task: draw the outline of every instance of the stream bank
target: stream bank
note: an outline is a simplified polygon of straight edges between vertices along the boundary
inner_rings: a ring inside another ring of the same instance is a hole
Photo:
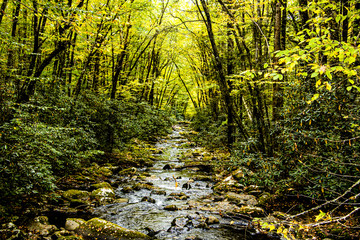
[[[208,153],[203,149],[196,146],[183,136],[189,132],[185,126],[173,126],[173,132],[167,137],[158,141],[154,147],[150,149],[152,153],[151,159],[143,160],[141,164],[130,164],[126,167],[107,164],[100,166],[96,164],[84,170],[82,174],[63,181],[63,189],[53,193],[53,199],[42,207],[41,211],[37,210],[33,219],[25,224],[24,230],[18,228],[13,224],[5,226],[0,234],[8,239],[96,239],[145,239],[151,237],[158,239],[229,239],[281,239],[277,234],[269,234],[261,229],[257,223],[257,219],[265,218],[267,214],[260,206],[267,196],[255,186],[245,188],[239,185],[235,179],[242,176],[241,169],[227,175],[216,174],[212,162],[221,161],[223,156],[216,153]],[[110,232],[104,231],[111,228]]]

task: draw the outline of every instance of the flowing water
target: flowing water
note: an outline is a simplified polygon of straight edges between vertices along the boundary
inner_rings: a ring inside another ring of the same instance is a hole
[[[182,153],[195,150],[194,148],[186,147],[182,148],[181,145],[189,140],[183,138],[180,133],[180,128],[176,128],[168,139],[161,140],[156,144],[156,148],[162,150],[162,154],[154,154],[154,158],[159,159],[153,167],[139,170],[145,172],[147,177],[143,181],[156,187],[162,191],[155,194],[152,190],[144,189],[127,193],[122,192],[123,188],[131,185],[129,181],[117,189],[117,196],[120,198],[129,199],[125,202],[107,205],[98,208],[98,213],[101,217],[126,228],[140,231],[146,233],[151,229],[150,231],[159,232],[155,235],[157,239],[202,239],[206,240],[221,239],[227,240],[234,239],[250,239],[244,231],[237,231],[223,227],[236,224],[245,226],[246,222],[235,222],[231,219],[221,218],[219,212],[211,212],[203,210],[199,206],[205,207],[210,205],[211,201],[208,196],[212,193],[212,183],[207,181],[197,181],[193,180],[199,173],[193,170],[184,168],[179,170],[184,163],[179,160],[179,157]],[[204,225],[204,219],[211,215],[219,219],[221,223],[209,225],[209,227],[201,227],[201,221]],[[173,211],[165,210],[164,207],[169,205],[176,205],[179,210]],[[171,169],[165,170],[163,169],[166,164],[175,165],[177,170]],[[171,196],[175,194],[181,197],[183,192],[188,198],[181,200]],[[190,183],[191,189],[183,188],[184,183]],[[143,201],[144,197],[152,200]],[[197,204],[197,207],[191,206]]]

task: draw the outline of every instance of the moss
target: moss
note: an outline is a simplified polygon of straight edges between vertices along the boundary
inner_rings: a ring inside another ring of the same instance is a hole
[[[105,167],[101,167],[98,172],[102,175],[108,177],[112,176],[113,174],[111,170],[109,168]]]
[[[95,239],[126,239],[130,240],[151,239],[148,235],[140,232],[127,229],[115,224],[102,219],[97,218],[93,218],[80,226],[77,231],[86,238]]]
[[[60,240],[83,240],[84,238],[80,236],[70,235],[72,236],[61,236],[56,239]]]
[[[101,188],[94,190],[91,194],[91,198],[96,199],[104,197],[113,198],[115,198],[115,194],[112,188]]]
[[[258,207],[248,206],[242,206],[239,211],[239,213],[249,215],[253,217],[261,217],[265,216],[265,213],[263,209]]]
[[[90,193],[86,191],[79,190],[73,189],[69,190],[68,190],[63,193],[63,197],[67,199],[68,200],[76,200],[74,199],[81,200],[86,200],[90,195]]]
[[[112,188],[110,184],[107,182],[100,182],[102,183],[94,184],[91,186],[96,189],[103,188],[110,188],[111,189]]]
[[[125,169],[124,169],[120,171],[119,172],[118,174],[122,176],[129,176],[127,175],[133,176],[137,171],[138,170],[134,167],[129,168]]]
[[[145,189],[152,190],[157,189],[153,186],[148,184],[141,183],[139,183],[135,185],[134,184],[133,189],[139,191],[137,190]]]

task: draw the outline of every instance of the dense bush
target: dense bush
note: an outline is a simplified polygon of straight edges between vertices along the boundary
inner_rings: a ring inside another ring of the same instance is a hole
[[[273,128],[273,139],[276,150],[274,156],[264,156],[260,153],[250,152],[238,142],[232,156],[232,163],[237,166],[244,166],[252,172],[248,177],[242,179],[242,183],[247,185],[254,184],[263,186],[269,190],[281,192],[292,195],[298,194],[315,199],[327,199],[339,196],[359,179],[358,155],[360,148],[358,137],[360,132],[358,114],[360,108],[354,101],[353,93],[344,93],[324,91],[318,99],[310,104],[306,101],[313,95],[307,93],[303,86],[295,87],[286,96],[288,100],[283,112],[283,120]],[[303,99],[296,99],[292,96],[296,91]]]
[[[204,109],[197,112],[192,121],[190,126],[196,131],[200,133],[195,136],[193,140],[200,142],[201,144],[210,148],[225,148],[226,144],[226,115],[218,116],[214,117],[209,109]]]
[[[127,102],[115,100],[111,101],[90,94],[79,97],[77,100],[63,96],[56,98],[39,98],[27,104],[17,104],[3,101],[2,106],[6,106],[9,113],[0,126],[0,194],[5,202],[8,197],[35,194],[53,189],[56,178],[77,170],[82,166],[89,163],[95,157],[105,151],[110,151],[114,148],[122,148],[133,138],[150,140],[165,133],[171,122],[162,111],[157,110],[144,103]]]

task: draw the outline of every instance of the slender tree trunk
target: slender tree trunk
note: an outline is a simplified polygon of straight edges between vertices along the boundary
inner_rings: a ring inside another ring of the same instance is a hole
[[[5,13],[5,10],[7,6],[8,0],[3,0],[3,1],[0,8],[0,25],[1,25],[3,17]]]
[[[227,109],[228,124],[227,125],[227,145],[229,149],[232,149],[233,141],[234,128],[232,122],[233,124],[233,107],[229,90],[226,80],[224,70],[217,47],[215,42],[215,38],[213,32],[211,19],[207,4],[204,0],[200,0],[205,16],[203,16],[204,23],[205,23],[209,39],[211,45],[215,63],[214,64],[215,69],[218,74],[218,81],[223,99],[225,105]],[[202,13],[200,8],[198,4],[199,13]]]
[[[283,104],[283,100],[282,93],[283,95],[282,85],[281,87],[282,82],[278,79],[278,82],[273,84],[273,121],[275,122],[279,120],[280,118],[281,109]],[[274,52],[281,50],[281,20],[281,3],[278,1],[276,5],[275,16],[274,37]],[[273,62],[276,64],[278,60],[275,56]]]

